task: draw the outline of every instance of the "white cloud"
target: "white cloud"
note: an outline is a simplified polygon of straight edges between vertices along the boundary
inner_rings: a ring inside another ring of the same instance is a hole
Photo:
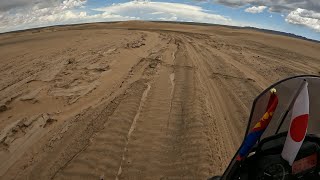
[[[106,7],[102,8],[95,9],[95,10],[104,12],[112,14],[117,14],[121,15],[139,17],[143,17],[146,19],[154,19],[172,21],[172,20],[177,21],[187,21],[202,22],[224,24],[231,24],[231,19],[211,12],[203,9],[202,7],[178,3],[157,2],[141,1],[130,1],[132,2],[121,3]]]
[[[257,13],[261,13],[268,7],[264,6],[251,6],[253,7],[246,8],[245,11],[246,12],[256,14]]]
[[[164,12],[152,12],[151,14],[153,15],[164,14]]]
[[[287,23],[302,25],[317,31],[320,32],[319,22],[320,20],[319,16],[320,12],[320,0],[211,0],[210,2],[220,3],[221,4],[232,7],[237,7],[252,6],[254,7],[248,8],[244,11],[248,12],[253,13],[259,12],[256,7],[269,7],[268,10],[270,12],[274,12],[279,13],[283,17],[287,16],[285,19]],[[255,7],[255,9],[251,8]],[[270,18],[273,16],[269,16]]]
[[[74,19],[78,19],[86,16],[85,12],[80,12],[76,13],[71,11],[72,9],[80,7],[86,3],[86,1],[80,0],[65,0],[56,6],[40,8],[39,4],[35,4],[32,8],[24,9],[19,9],[19,11],[13,11],[16,13],[13,13],[10,11],[3,12],[2,16],[0,19],[0,32],[3,32],[12,30],[23,29],[32,27],[36,27],[46,25],[51,25],[56,23]]]
[[[64,0],[62,3],[61,8],[64,9],[70,9],[72,8],[81,6],[86,3],[86,0]]]
[[[295,10],[290,12],[286,18],[286,22],[294,24],[301,25],[311,28],[319,32],[320,32],[320,13],[304,9],[299,8]]]

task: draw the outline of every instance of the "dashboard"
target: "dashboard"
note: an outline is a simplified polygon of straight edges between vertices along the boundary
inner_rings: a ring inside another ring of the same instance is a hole
[[[242,162],[239,170],[236,177],[233,179],[258,180],[320,180],[320,160],[319,162],[320,154],[320,147],[317,142],[309,141],[306,139],[303,144],[292,166],[289,165],[288,162],[281,158],[281,154],[283,146],[285,140],[285,136],[281,136],[277,138],[272,138],[265,141],[261,142],[247,158]]]
[[[315,152],[314,154],[310,155],[299,160],[297,160],[293,163],[292,167],[287,164],[284,160],[279,157],[273,156],[275,157],[270,157],[265,159],[261,162],[259,162],[260,167],[257,172],[258,173],[254,176],[257,178],[252,178],[250,179],[267,180],[281,180],[302,179],[319,179],[318,170],[316,173],[316,169],[318,162],[318,156]]]

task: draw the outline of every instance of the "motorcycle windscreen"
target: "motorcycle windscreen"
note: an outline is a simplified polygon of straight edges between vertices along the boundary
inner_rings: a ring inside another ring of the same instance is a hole
[[[292,102],[293,104],[296,97],[300,87],[302,86],[304,81],[307,81],[308,85],[309,101],[309,117],[307,133],[310,134],[320,135],[320,76],[297,76],[280,81],[272,85],[264,91],[258,96],[256,98],[253,103],[248,125],[246,135],[251,131],[256,124],[262,117],[266,111],[270,95],[270,90],[275,87],[278,98],[278,104],[270,123],[262,135],[260,139],[261,140],[279,133],[288,131],[290,125],[292,112],[289,107]],[[235,155],[224,173],[222,179],[229,179],[228,177],[232,174],[236,160],[237,153]],[[280,126],[282,119],[284,120],[281,126]],[[279,129],[278,133],[277,131],[278,127]],[[286,116],[286,111],[288,112]]]
[[[301,76],[284,80],[277,83],[268,88],[255,99],[249,121],[250,123],[247,132],[248,134],[265,113],[270,95],[270,90],[275,87],[278,98],[278,105],[270,122],[270,123],[263,134],[261,140],[267,137],[283,132],[288,131],[291,122],[292,106],[290,109],[290,104],[293,104],[295,99],[299,92],[299,90],[305,80],[308,84],[309,100],[309,117],[307,134],[320,134],[320,77],[312,76]],[[286,114],[287,110],[289,112]],[[281,124],[282,120],[284,122]]]

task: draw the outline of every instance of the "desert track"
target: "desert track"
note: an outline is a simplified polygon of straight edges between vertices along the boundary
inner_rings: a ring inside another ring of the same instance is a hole
[[[320,74],[320,44],[252,31],[215,26],[209,27],[160,23],[133,22],[106,24],[94,24],[47,28],[0,35],[0,99],[4,109],[0,114],[0,179],[176,179],[205,179],[213,175],[222,173],[242,141],[252,101],[256,95],[274,82],[286,77],[301,74]]]

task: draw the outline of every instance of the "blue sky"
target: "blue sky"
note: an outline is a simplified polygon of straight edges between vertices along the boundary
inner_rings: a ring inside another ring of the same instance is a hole
[[[184,1],[180,0],[160,0],[156,1],[140,0],[131,1],[119,0],[41,0],[5,0],[0,3],[0,32],[5,32],[9,31],[50,25],[76,23],[104,21],[141,20],[189,21],[240,26],[249,26],[286,32],[299,35],[313,39],[320,40],[320,0],[307,0],[298,2],[295,0],[281,0],[277,1],[269,0],[193,0]]]

